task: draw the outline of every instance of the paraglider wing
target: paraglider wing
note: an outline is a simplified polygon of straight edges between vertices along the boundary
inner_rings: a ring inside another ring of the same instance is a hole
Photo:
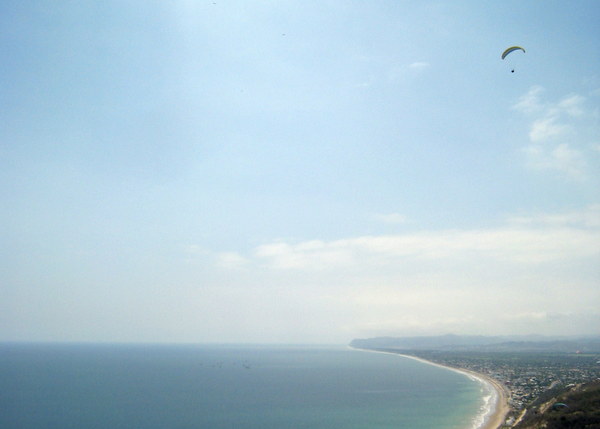
[[[501,58],[504,60],[506,56],[513,52],[517,50],[520,50],[524,52],[525,54],[525,49],[519,46],[512,46],[507,49],[502,53]]]

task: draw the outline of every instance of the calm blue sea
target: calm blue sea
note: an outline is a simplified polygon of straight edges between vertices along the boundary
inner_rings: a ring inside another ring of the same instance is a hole
[[[295,429],[309,428],[380,429],[396,428],[419,429],[468,429],[482,405],[482,384],[452,371],[394,355],[356,351],[341,347],[156,345],[0,344],[0,428],[128,428]]]

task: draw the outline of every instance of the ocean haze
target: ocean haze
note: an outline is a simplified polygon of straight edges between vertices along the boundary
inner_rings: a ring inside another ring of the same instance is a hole
[[[537,353],[548,353],[552,352],[569,353],[600,353],[600,336],[580,337],[530,335],[510,336],[476,336],[444,335],[442,336],[416,337],[383,337],[352,340],[350,344],[352,347],[372,349],[417,350],[495,352],[507,352],[518,353],[522,352]]]

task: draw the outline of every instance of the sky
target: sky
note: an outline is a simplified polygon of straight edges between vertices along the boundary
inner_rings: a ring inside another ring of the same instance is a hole
[[[448,334],[479,335],[600,335],[600,56],[599,1],[476,1],[228,0],[28,1],[6,0],[0,8],[0,341],[188,342],[209,343],[348,343],[352,338]],[[513,44],[524,47],[502,61],[499,55]]]

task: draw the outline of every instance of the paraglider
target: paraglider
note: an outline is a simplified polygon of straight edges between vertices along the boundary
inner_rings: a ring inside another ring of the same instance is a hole
[[[519,46],[513,46],[508,48],[502,53],[501,58],[503,60],[510,54],[515,51],[521,51],[524,53],[526,52],[525,49]],[[511,69],[511,73],[514,73],[515,70],[514,67]]]
[[[501,57],[503,60],[511,53],[517,50],[522,50],[520,51],[526,52],[525,49],[519,46],[514,46],[507,49],[503,52]]]

